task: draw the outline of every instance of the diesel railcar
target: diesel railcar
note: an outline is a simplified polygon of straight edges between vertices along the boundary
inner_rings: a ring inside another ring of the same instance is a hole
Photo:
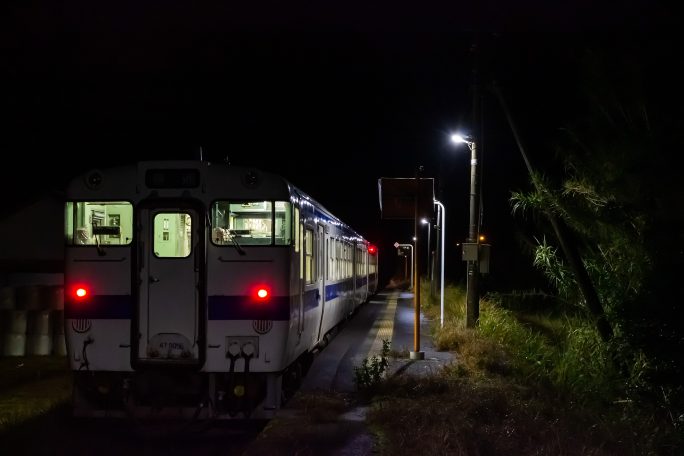
[[[368,240],[282,176],[255,169],[200,161],[149,161],[91,171],[72,179],[66,188],[65,215],[65,333],[69,363],[74,376],[73,413],[78,416],[269,418],[295,390],[316,349],[325,344],[330,333],[378,290],[378,251]]]

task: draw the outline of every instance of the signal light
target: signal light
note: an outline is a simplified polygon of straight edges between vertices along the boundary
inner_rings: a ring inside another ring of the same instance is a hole
[[[262,299],[266,298],[268,295],[268,291],[264,288],[260,288],[257,292],[257,296]]]
[[[377,252],[377,247],[373,245],[369,245],[368,250],[369,253],[372,254],[378,253]]]

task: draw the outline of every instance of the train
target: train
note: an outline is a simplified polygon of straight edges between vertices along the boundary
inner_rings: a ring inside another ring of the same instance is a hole
[[[316,352],[326,345],[335,330],[378,291],[378,252],[376,246],[282,176],[255,168],[196,160],[145,161],[90,170],[70,179],[65,189],[64,327],[69,367],[73,375],[72,413],[78,417],[269,419],[296,392]]]

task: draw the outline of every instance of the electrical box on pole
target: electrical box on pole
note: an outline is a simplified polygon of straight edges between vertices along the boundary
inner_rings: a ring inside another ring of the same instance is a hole
[[[467,243],[462,243],[462,261],[468,261],[477,262],[479,266],[479,271],[481,274],[485,274],[489,273],[490,256],[491,248],[491,244]]]

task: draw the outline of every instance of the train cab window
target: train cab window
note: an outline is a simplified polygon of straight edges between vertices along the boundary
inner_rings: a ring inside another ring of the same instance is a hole
[[[231,245],[235,242],[242,246],[269,245],[291,245],[293,240],[293,227],[292,206],[290,202],[279,201],[222,201],[217,201],[212,206],[212,243],[219,245]]]
[[[131,244],[133,237],[133,207],[130,202],[122,201],[99,201],[77,202],[70,201],[65,203],[65,224],[64,229],[66,245],[101,245],[114,246]]]

